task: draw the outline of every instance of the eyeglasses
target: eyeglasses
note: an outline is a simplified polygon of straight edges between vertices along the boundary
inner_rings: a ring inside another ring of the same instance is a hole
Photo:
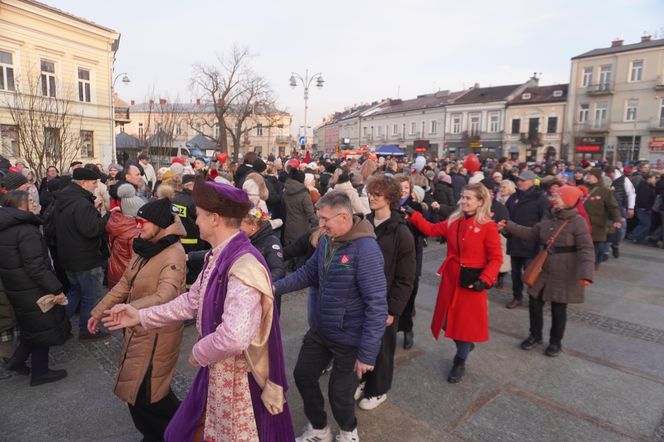
[[[340,212],[328,218],[326,217],[319,217],[319,221],[322,223],[327,223],[338,216],[342,215],[343,213],[344,212]]]

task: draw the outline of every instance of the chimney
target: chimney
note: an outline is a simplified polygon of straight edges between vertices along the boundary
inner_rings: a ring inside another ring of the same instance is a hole
[[[135,106],[135,100],[132,99],[130,102],[130,104],[131,106]]]
[[[480,84],[478,83],[474,83],[474,84],[473,88],[476,89],[480,88]]]
[[[160,98],[159,100],[159,104],[163,106],[164,105],[166,105],[167,101],[166,99]]]
[[[624,40],[620,39],[621,38],[617,38],[613,40],[611,44],[611,47],[619,47],[623,45]]]
[[[641,38],[641,42],[648,42],[652,40],[652,36],[651,34],[646,32]]]
[[[199,106],[200,106],[201,102],[201,100],[202,99],[198,98],[196,100],[196,105]]]

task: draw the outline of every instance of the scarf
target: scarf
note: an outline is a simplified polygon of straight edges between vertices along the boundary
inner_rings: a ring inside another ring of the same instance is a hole
[[[171,245],[179,241],[180,239],[179,235],[173,234],[163,237],[155,243],[151,242],[140,237],[135,238],[133,244],[133,251],[146,260],[148,260],[155,256]]]

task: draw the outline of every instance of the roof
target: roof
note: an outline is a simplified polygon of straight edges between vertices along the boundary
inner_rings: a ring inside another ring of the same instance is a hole
[[[356,117],[368,109],[377,104],[377,102],[374,102],[370,104],[363,104],[352,108],[346,111],[341,114],[336,121],[341,121],[349,119]]]
[[[75,20],[98,28],[108,32],[117,33],[117,31],[107,27],[103,26],[91,21],[67,12],[44,3],[32,0],[21,0],[25,3],[33,5],[67,17]]]
[[[143,146],[140,140],[124,132],[120,132],[120,133],[116,135],[116,148],[119,149],[140,150]]]
[[[191,139],[186,143],[187,147],[191,147],[193,146],[197,147],[202,150],[207,149],[213,149],[218,146],[208,138],[199,133]]]
[[[453,105],[462,104],[483,103],[506,100],[516,89],[522,86],[521,84],[510,85],[481,88],[477,87],[470,90],[452,103]]]
[[[456,98],[462,95],[463,91],[451,93],[444,91],[431,94],[421,95],[413,99],[406,100],[396,99],[391,99],[382,104],[375,109],[364,115],[365,117],[370,116],[374,116],[407,111],[428,109],[440,107],[451,103]]]
[[[160,104],[160,102],[155,100],[154,102],[138,103],[129,107],[131,113],[147,113],[151,112],[155,113],[172,114],[214,114],[215,112],[213,104],[208,102],[199,104],[193,103],[175,103],[167,102],[164,104]],[[288,113],[274,109],[268,110],[257,106],[255,110],[257,114],[265,113],[289,115]]]
[[[572,60],[577,59],[593,57],[625,52],[636,50],[654,48],[664,46],[664,38],[636,43],[613,47],[593,49],[593,50],[583,53],[572,58]]]
[[[525,104],[565,102],[567,100],[568,84],[556,84],[558,85],[536,86],[527,88],[520,94],[509,101],[508,105],[523,105]],[[562,91],[562,95],[558,97],[554,96],[554,91]],[[530,93],[530,99],[523,99],[523,94]]]

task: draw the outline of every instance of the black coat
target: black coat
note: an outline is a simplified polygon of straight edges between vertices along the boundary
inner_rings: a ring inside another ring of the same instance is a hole
[[[261,254],[264,258],[268,266],[272,281],[276,281],[286,276],[286,266],[284,260],[284,256],[280,240],[275,236],[272,228],[270,222],[265,222],[262,226],[250,239],[252,244]]]
[[[178,208],[180,219],[186,231],[186,237],[180,239],[186,253],[198,250],[206,250],[210,249],[210,245],[206,242],[200,239],[200,234],[198,226],[196,224],[196,207],[193,201],[192,192],[186,188],[181,191],[176,193],[172,201],[174,206]]]
[[[457,174],[451,174],[454,196],[455,202],[458,202],[460,198],[462,188],[467,184],[467,179],[463,175]]]
[[[456,203],[454,196],[454,190],[453,186],[442,181],[438,181],[434,187],[434,191],[433,195],[435,200],[442,206],[455,207]]]
[[[644,209],[650,211],[654,203],[656,196],[656,192],[655,187],[650,185],[646,180],[642,180],[636,188],[636,192],[635,209]]]
[[[414,239],[407,222],[399,213],[393,212],[390,218],[374,228],[378,244],[383,254],[385,275],[387,284],[388,313],[393,316],[400,316],[408,303],[414,287],[416,268],[416,253]],[[375,216],[373,212],[367,216],[367,220],[374,226]]]
[[[62,292],[62,285],[51,269],[46,244],[40,230],[41,220],[29,212],[7,207],[0,209],[0,279],[14,311],[21,333],[21,342],[30,347],[44,347],[63,344],[71,330],[64,306],[57,305],[44,314],[36,303],[38,299],[47,294],[57,295]]]
[[[418,229],[408,222],[408,226],[410,229],[414,239],[416,251],[416,275],[417,277],[421,276],[423,260],[423,255],[424,241],[425,237]],[[423,214],[423,209],[421,204],[412,200],[412,196],[409,196],[401,206],[409,206],[414,210]]]
[[[65,253],[59,253],[58,259],[65,270],[74,271],[83,271],[92,269],[102,265],[103,259],[101,251],[102,237],[105,233],[105,227],[100,215],[94,206],[94,195],[75,183],[71,183],[64,189],[58,192],[55,204],[55,226],[57,245],[58,250]]]
[[[518,190],[510,196],[505,205],[509,213],[509,219],[520,226],[531,227],[540,222],[550,205],[545,193],[541,191],[538,187],[534,186],[525,192]],[[507,254],[511,256],[530,258],[535,256],[539,248],[539,244],[535,241],[523,239],[508,235],[507,246]]]

